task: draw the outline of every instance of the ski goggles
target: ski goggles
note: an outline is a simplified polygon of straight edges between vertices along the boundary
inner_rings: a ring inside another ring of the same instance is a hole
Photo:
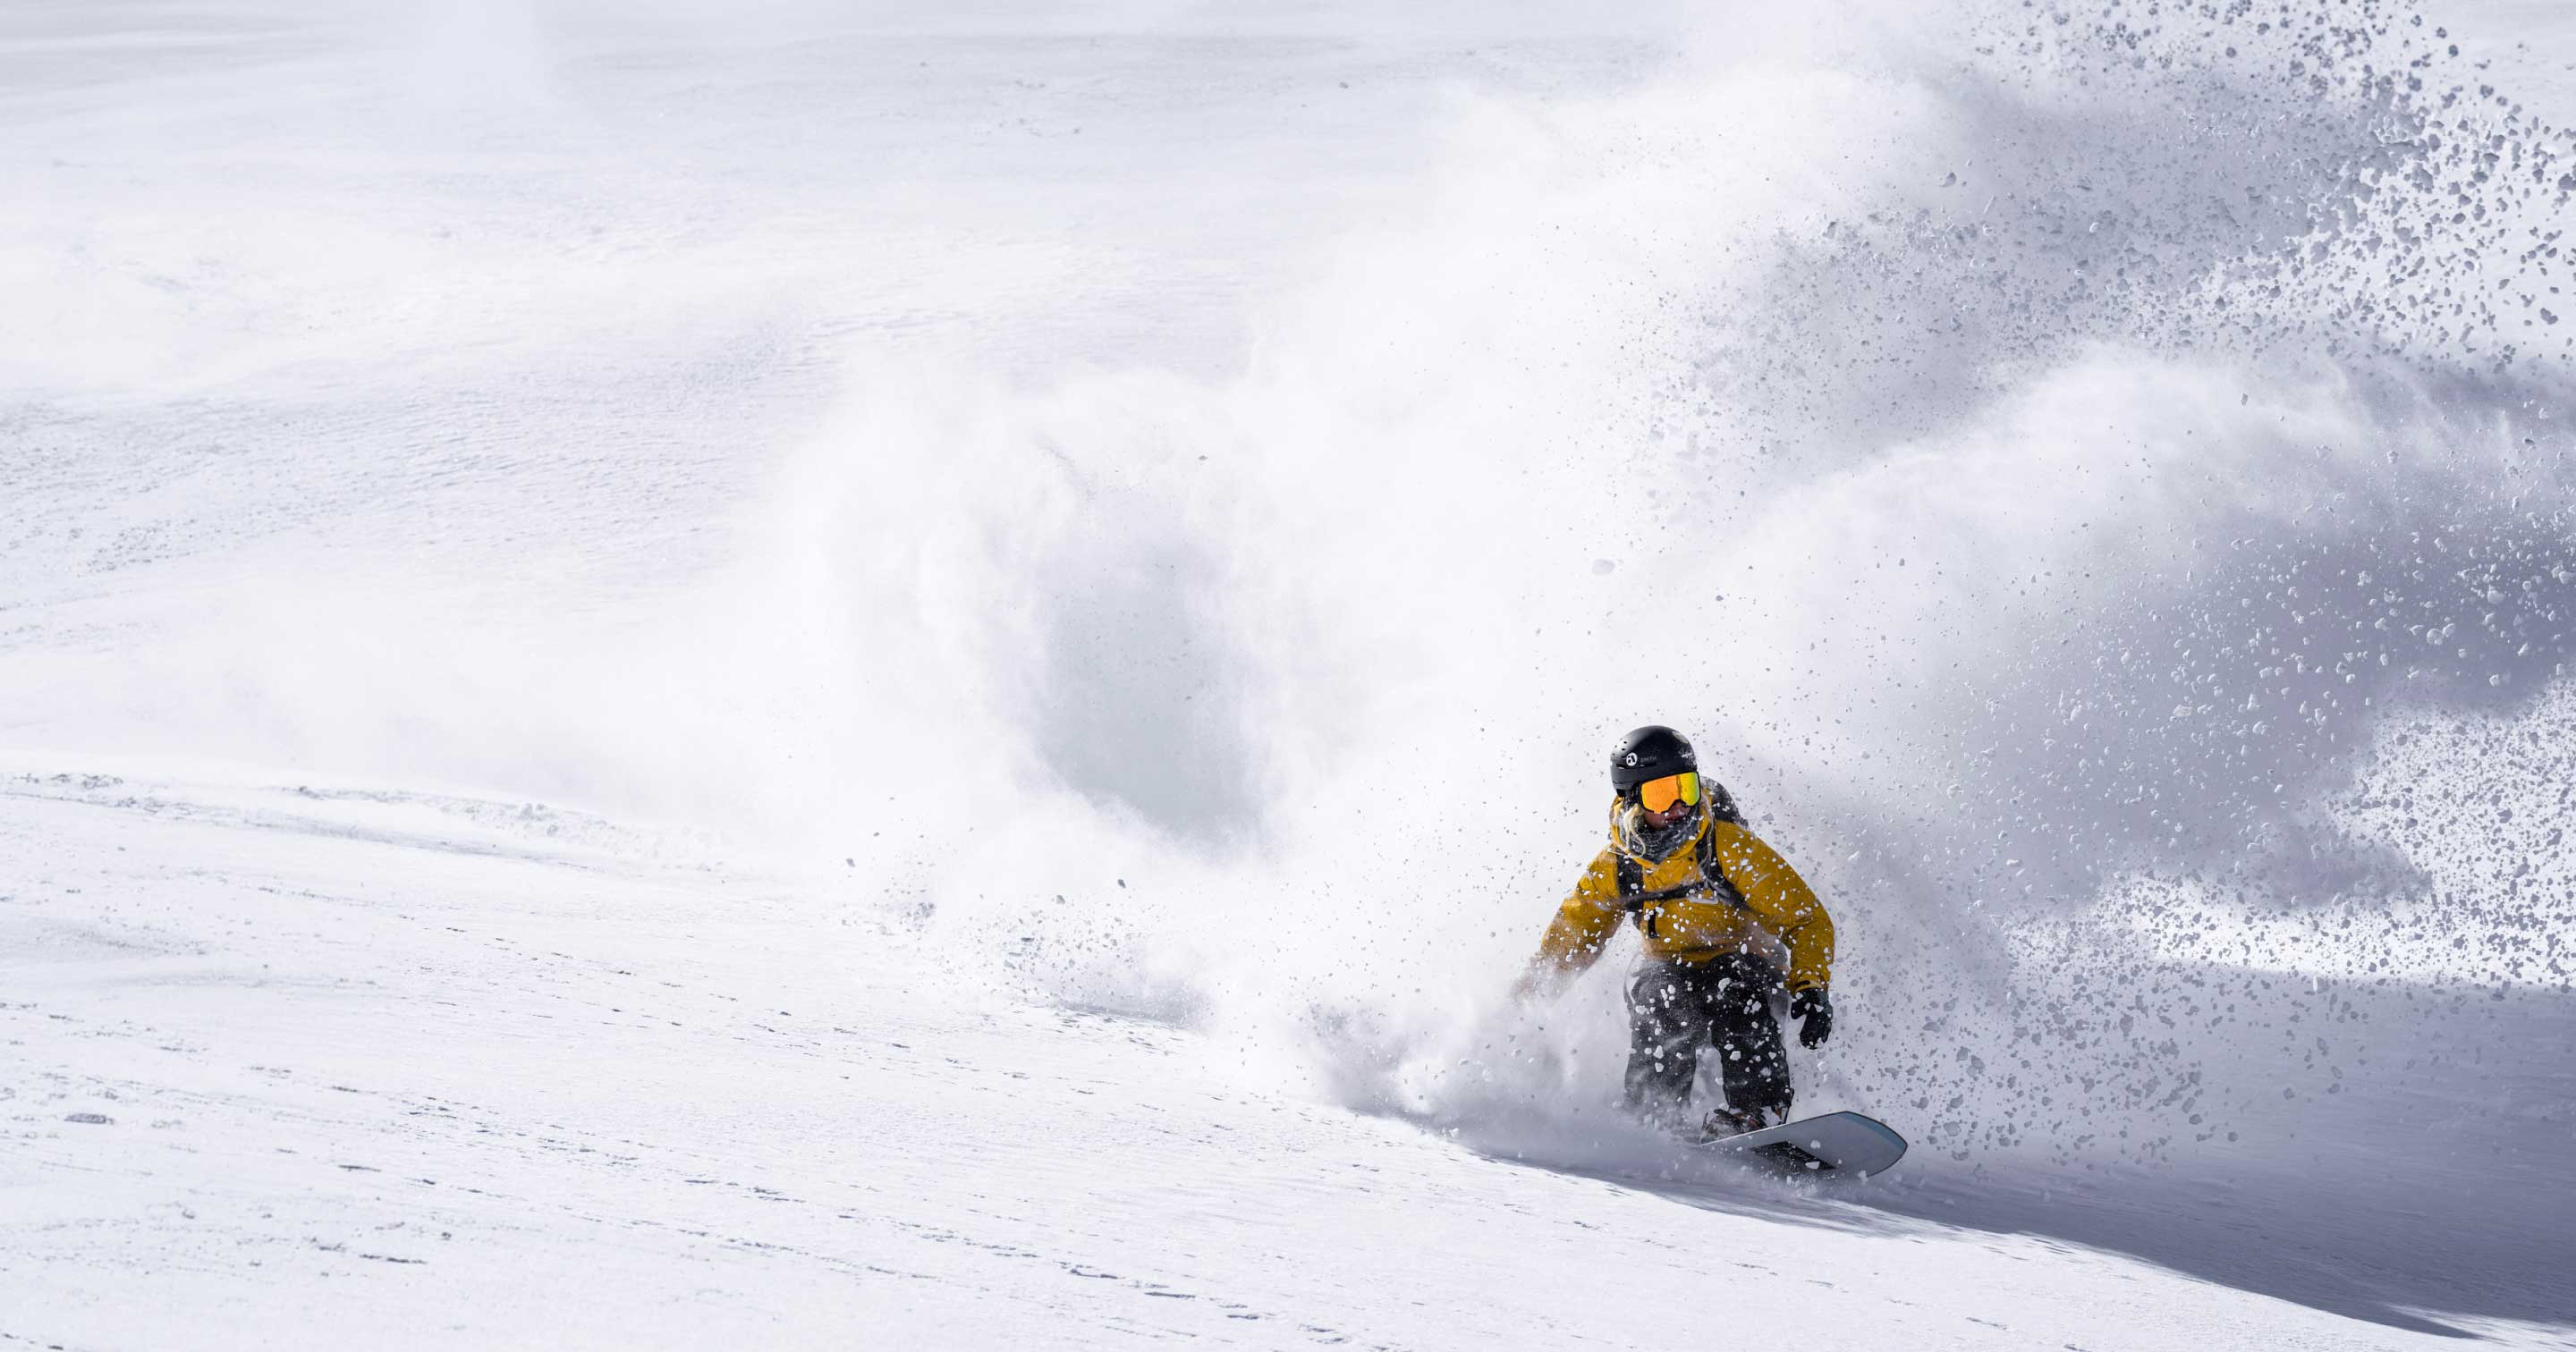
[[[1677,802],[1696,806],[1701,800],[1701,788],[1699,779],[1695,772],[1686,772],[1645,782],[1638,787],[1639,802],[1647,811],[1657,813],[1669,811]]]

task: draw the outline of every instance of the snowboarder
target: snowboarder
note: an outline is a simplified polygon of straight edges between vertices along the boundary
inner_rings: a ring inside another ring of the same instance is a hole
[[[1560,907],[1518,988],[1524,996],[1555,988],[1594,963],[1625,915],[1634,917],[1644,945],[1627,990],[1632,1045],[1624,1083],[1630,1110],[1667,1130],[1682,1130],[1703,1047],[1717,1049],[1725,1104],[1700,1126],[1704,1136],[1724,1136],[1786,1121],[1793,1092],[1781,1032],[1771,1004],[1785,980],[1773,954],[1786,948],[1785,986],[1803,1047],[1815,1048],[1828,1038],[1833,1020],[1827,989],[1834,944],[1833,924],[1816,896],[1782,857],[1747,829],[1725,788],[1698,775],[1694,750],[1680,734],[1659,724],[1630,732],[1613,751],[1610,839]]]

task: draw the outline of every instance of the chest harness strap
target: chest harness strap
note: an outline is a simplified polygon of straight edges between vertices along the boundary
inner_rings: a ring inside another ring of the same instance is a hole
[[[1741,909],[1747,904],[1728,880],[1717,860],[1714,833],[1704,827],[1696,841],[1695,850],[1698,879],[1677,886],[1649,891],[1643,889],[1644,865],[1623,851],[1614,852],[1617,884],[1623,912],[1638,916],[1642,929],[1654,936],[1661,903],[1697,895]]]

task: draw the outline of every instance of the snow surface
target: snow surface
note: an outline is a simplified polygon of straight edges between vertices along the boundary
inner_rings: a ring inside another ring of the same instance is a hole
[[[270,3],[20,5],[0,16],[0,1344],[4,1347],[1101,1346],[1184,1336],[1244,1346],[2367,1347],[2576,1344],[2576,1016],[2570,440],[2576,11],[2519,0],[2427,7],[1849,5],[1791,22],[1757,7],[999,5]],[[1916,1142],[1887,1179],[1799,1186],[1678,1149],[1619,1117],[1621,950],[1559,1001],[1519,1009],[1503,993],[1599,831],[1601,750],[1640,721],[1676,722],[1835,909],[1837,1038],[1798,1060],[1802,1107],[1868,1110]]]

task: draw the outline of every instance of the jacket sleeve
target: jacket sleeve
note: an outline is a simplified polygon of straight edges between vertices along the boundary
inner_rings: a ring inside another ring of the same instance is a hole
[[[1717,861],[1758,922],[1782,941],[1791,956],[1786,986],[1793,991],[1828,985],[1836,938],[1830,916],[1810,888],[1778,853],[1744,827],[1715,822]]]
[[[1532,977],[1564,977],[1591,967],[1615,932],[1624,913],[1619,901],[1615,860],[1606,849],[1589,865],[1550,923],[1529,968]]]

